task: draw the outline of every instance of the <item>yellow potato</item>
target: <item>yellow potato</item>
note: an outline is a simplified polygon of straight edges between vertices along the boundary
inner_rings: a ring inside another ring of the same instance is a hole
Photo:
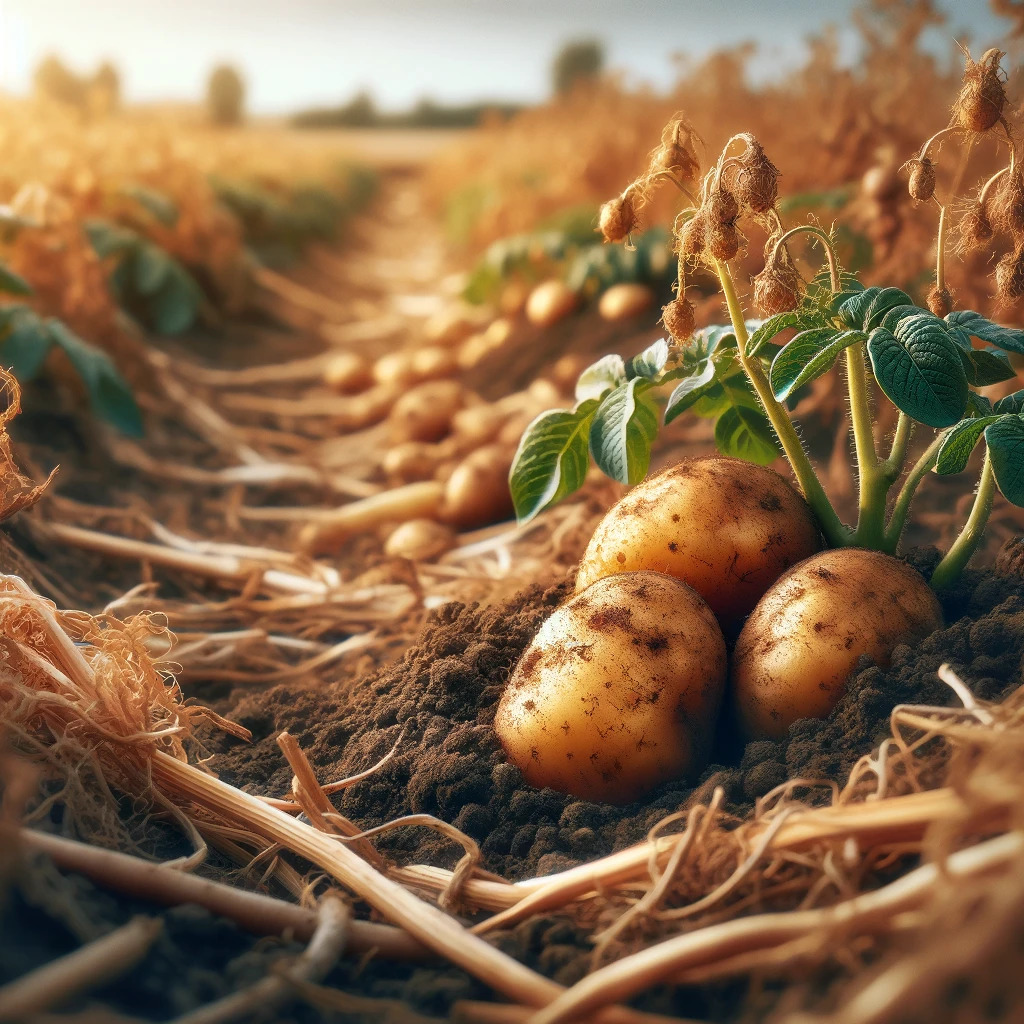
[[[392,351],[379,357],[373,367],[373,377],[379,384],[397,387],[413,385],[419,378],[417,373],[413,367],[411,357],[412,353],[407,351]]]
[[[768,590],[745,624],[734,650],[731,675],[733,698],[740,723],[750,737],[782,738],[798,718],[825,718],[840,699],[860,655],[867,654],[880,666],[886,667],[896,645],[913,644],[943,625],[938,599],[920,574],[903,562],[876,551],[848,548],[822,552],[793,567]]]
[[[772,470],[739,460],[716,455],[687,459],[636,486],[610,509],[595,531],[578,570],[576,586],[579,591],[603,576],[644,569],[668,573],[687,583],[705,598],[720,620],[727,635],[734,632],[767,589],[787,568],[821,549],[818,527],[806,502],[787,481]]]
[[[465,389],[455,381],[441,380],[421,384],[409,390],[396,400],[388,419],[393,441],[397,443],[405,441],[417,441],[424,442],[437,441],[449,433],[454,415],[465,403]]]
[[[460,529],[471,529],[499,522],[512,516],[513,508],[508,482],[508,475],[515,451],[503,445],[488,445],[475,450],[454,468],[447,480],[442,508],[442,518]]]
[[[451,549],[456,541],[456,535],[451,528],[430,519],[414,519],[400,525],[388,537],[384,549],[388,556],[405,558],[413,560],[430,560]]]
[[[578,296],[562,281],[553,279],[538,285],[532,290],[527,300],[525,310],[527,319],[536,326],[547,327],[562,319],[573,311],[578,303]]]
[[[654,301],[654,292],[649,286],[637,283],[620,283],[610,287],[601,295],[598,305],[599,314],[604,320],[613,321],[628,319],[638,315],[650,307]]]
[[[365,390],[374,382],[371,364],[364,356],[355,352],[341,352],[331,358],[325,368],[324,379],[326,385],[339,393],[350,394]]]
[[[725,683],[726,651],[723,635],[708,605],[689,587],[661,573],[637,572],[602,579],[563,605],[543,625],[515,669],[497,710],[495,728],[508,756],[533,786],[558,789],[590,800],[623,803],[637,799],[659,783],[698,771],[706,760]]]
[[[458,368],[457,358],[450,349],[439,346],[428,346],[414,351],[411,356],[411,366],[418,379],[426,381],[441,379],[453,376]]]

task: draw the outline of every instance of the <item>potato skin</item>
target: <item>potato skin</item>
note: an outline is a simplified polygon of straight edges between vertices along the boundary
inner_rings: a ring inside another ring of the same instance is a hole
[[[791,723],[801,718],[825,718],[837,704],[861,654],[870,655],[882,668],[888,665],[893,649],[901,643],[912,644],[943,625],[940,602],[921,575],[903,562],[877,551],[849,548],[821,552],[792,568],[769,589],[746,622],[733,653],[731,687],[738,719],[747,736],[759,738],[784,738]]]
[[[648,569],[673,575],[695,589],[707,601],[719,619],[727,636],[733,635],[767,589],[787,568],[817,552],[822,547],[818,528],[807,502],[784,478],[770,469],[723,456],[716,455],[687,459],[637,485],[609,510],[595,531],[580,564],[576,582],[577,592],[605,575]]]
[[[619,803],[635,800],[659,783],[697,771],[706,761],[726,677],[726,650],[722,633],[708,605],[690,588],[664,573],[640,572],[606,577],[565,603],[546,621],[516,667],[496,712],[495,729],[509,757],[531,785],[558,789],[591,800]]]

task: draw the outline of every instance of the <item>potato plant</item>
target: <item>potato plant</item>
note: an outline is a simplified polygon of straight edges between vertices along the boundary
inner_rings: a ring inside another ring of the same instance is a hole
[[[94,413],[129,436],[140,437],[144,431],[141,414],[129,386],[106,353],[82,339],[61,320],[53,317],[44,317],[21,301],[0,305],[0,364],[10,369],[22,385],[38,377],[52,351],[61,351],[81,380]],[[0,263],[0,292],[26,299],[34,294],[31,285]]]
[[[948,586],[960,573],[981,540],[996,488],[1014,505],[1024,506],[1024,389],[992,403],[978,389],[1016,377],[1007,354],[1024,355],[1024,330],[1002,326],[973,311],[953,309],[944,274],[951,195],[939,204],[930,152],[940,136],[972,140],[998,128],[1011,152],[1009,165],[983,186],[960,231],[973,244],[999,230],[1010,236],[1015,249],[996,266],[997,296],[1008,300],[1024,294],[1024,177],[1003,111],[1005,103],[996,50],[976,62],[970,59],[950,126],[937,134],[909,164],[911,196],[939,207],[936,281],[925,309],[899,287],[866,286],[840,266],[831,233],[812,223],[787,229],[778,208],[778,172],[756,139],[745,133],[731,138],[714,166],[702,177],[691,132],[681,115],[668,129],[645,174],[602,209],[600,227],[607,242],[627,241],[639,222],[637,212],[657,184],[671,181],[685,197],[673,229],[678,258],[678,296],[663,309],[668,336],[628,361],[612,354],[597,361],[579,376],[574,408],[545,412],[524,433],[509,478],[517,516],[524,522],[581,486],[591,457],[607,476],[631,485],[645,478],[657,429],[688,411],[715,419],[714,436],[721,453],[765,465],[784,455],[829,547],[862,547],[895,553],[916,491],[928,472],[962,473],[979,442],[986,446],[976,497],[964,527],[930,578],[934,588]],[[857,522],[843,523],[822,486],[789,412],[802,388],[830,371],[841,358],[845,363],[859,490]],[[731,324],[694,331],[693,307],[685,297],[687,267],[704,266],[718,275]],[[764,268],[753,281],[753,303],[763,319],[749,319],[730,265],[740,250],[743,221],[754,221],[769,232]],[[810,233],[825,249],[828,268],[805,283],[787,246],[798,233]],[[899,411],[894,434],[883,451],[875,439],[871,403],[871,382]],[[935,432],[919,458],[908,467],[911,436],[926,429]]]

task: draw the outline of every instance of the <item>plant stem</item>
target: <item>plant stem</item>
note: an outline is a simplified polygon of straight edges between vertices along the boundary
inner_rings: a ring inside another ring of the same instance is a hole
[[[774,259],[779,248],[784,244],[787,239],[800,233],[808,233],[814,235],[821,243],[826,252],[829,267],[831,288],[833,292],[839,292],[841,286],[838,261],[831,238],[826,231],[816,225],[802,224],[785,231],[775,244],[769,261]]]
[[[864,352],[864,342],[858,342],[846,348],[847,373],[851,415],[859,477],[859,501],[858,522],[853,541],[859,546],[879,548],[884,544],[884,524],[885,498],[889,488],[889,481],[879,463],[874,440],[867,385],[867,375]]]
[[[880,465],[880,469],[886,476],[890,484],[896,480],[902,471],[905,462],[909,441],[913,431],[914,421],[900,410],[889,456]]]
[[[947,231],[946,222],[947,207],[940,204],[940,214],[937,232],[936,253],[936,287],[940,292],[945,289],[945,239]]]
[[[907,516],[918,487],[926,475],[935,464],[939,448],[945,434],[938,434],[912,468],[905,481],[895,503],[884,537],[884,551],[895,552],[906,522]]]
[[[714,260],[714,265],[723,289],[733,327],[737,338],[739,359],[781,444],[787,458],[808,503],[817,517],[823,533],[829,544],[835,547],[844,546],[850,543],[850,531],[840,520],[817,477],[794,426],[784,408],[776,401],[765,373],[756,357],[748,360],[746,349],[748,338],[744,317],[731,273],[727,264]]]
[[[950,585],[961,573],[980,542],[991,511],[995,487],[995,479],[989,452],[986,450],[985,459],[972,509],[962,531],[941,561],[933,574],[930,582],[934,590],[940,590]]]

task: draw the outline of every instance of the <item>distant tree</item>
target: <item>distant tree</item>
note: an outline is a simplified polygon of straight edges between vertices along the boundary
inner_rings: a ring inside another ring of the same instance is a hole
[[[375,124],[377,120],[377,110],[372,96],[367,91],[361,91],[349,103],[342,108],[344,124],[351,127],[369,127]]]
[[[103,115],[108,114],[117,109],[120,104],[120,76],[115,66],[108,61],[101,64],[92,78],[89,87],[90,108],[96,113]]]
[[[241,74],[231,65],[220,65],[213,70],[208,81],[207,92],[207,105],[211,120],[217,125],[232,125],[241,123],[244,118],[245,84]]]
[[[599,40],[578,40],[565,43],[554,59],[552,66],[552,81],[553,89],[556,94],[564,94],[576,87],[579,82],[596,79],[604,69],[605,53],[603,45]]]
[[[83,106],[86,101],[86,88],[82,80],[74,73],[55,55],[48,55],[37,67],[34,74],[34,88],[38,96],[75,106]]]

